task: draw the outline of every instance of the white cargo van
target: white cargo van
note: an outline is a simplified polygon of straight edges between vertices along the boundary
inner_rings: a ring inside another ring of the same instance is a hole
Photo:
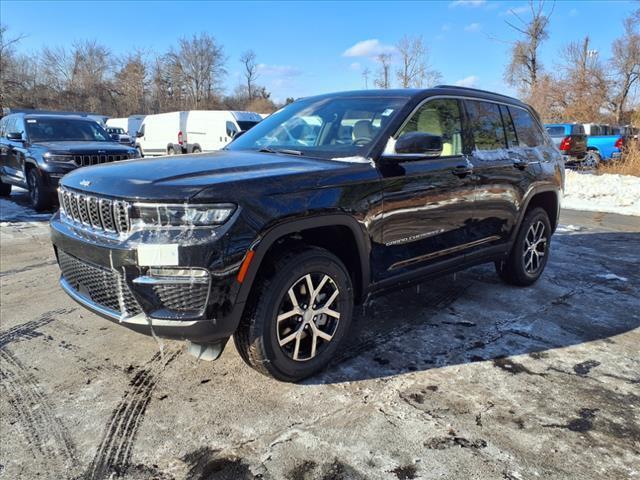
[[[127,117],[113,118],[109,118],[106,122],[106,127],[115,128],[122,128],[131,138],[135,138],[141,124],[145,117],[145,115],[134,115]]]
[[[183,111],[179,111],[145,116],[137,132],[137,146],[143,156],[171,155],[176,154],[183,153],[184,148],[183,133],[185,129],[187,116],[187,112]]]
[[[241,111],[214,111],[196,110],[187,112],[186,121],[186,127],[183,131],[184,150],[188,153],[194,153],[208,151],[219,150],[228,144],[238,132],[244,132],[261,121],[262,117],[258,113]]]

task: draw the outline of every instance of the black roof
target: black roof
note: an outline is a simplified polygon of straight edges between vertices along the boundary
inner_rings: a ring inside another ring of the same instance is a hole
[[[438,86],[426,89],[377,89],[346,91],[324,94],[307,98],[349,97],[355,97],[359,96],[370,97],[401,97],[408,98],[419,97],[421,98],[432,95],[446,95],[465,96],[514,104],[527,107],[525,103],[518,99],[502,94],[474,88],[449,85],[438,85]]]
[[[26,119],[70,119],[95,122],[96,120],[92,117],[79,114],[67,113],[44,113],[15,112],[6,116],[13,115],[20,116]]]

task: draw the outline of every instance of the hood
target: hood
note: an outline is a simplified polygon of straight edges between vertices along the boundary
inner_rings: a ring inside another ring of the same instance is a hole
[[[129,150],[129,147],[124,146],[116,142],[103,142],[81,141],[53,141],[49,142],[39,142],[33,143],[33,146],[59,153],[100,153],[100,151],[109,152],[121,152],[124,150]]]
[[[377,176],[376,170],[368,163],[362,163],[312,159],[287,155],[242,151],[220,151],[207,154],[181,155],[123,161],[78,169],[66,175],[61,182],[64,186],[97,194],[130,199],[167,200],[183,201],[206,189],[224,196],[266,193],[318,187],[327,185],[330,178],[336,178],[353,169]]]

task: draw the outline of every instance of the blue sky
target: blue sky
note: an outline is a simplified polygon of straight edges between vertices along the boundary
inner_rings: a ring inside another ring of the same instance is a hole
[[[276,99],[281,100],[288,96],[298,97],[325,92],[364,88],[362,69],[367,66],[374,72],[376,67],[371,57],[376,51],[387,49],[405,35],[422,35],[431,50],[431,64],[442,73],[444,83],[459,83],[514,94],[503,82],[503,73],[508,54],[508,42],[517,37],[504,21],[514,18],[512,10],[526,17],[527,2],[470,0],[419,2],[165,2],[157,1],[107,2],[73,1],[31,2],[3,0],[0,4],[0,19],[9,29],[9,36],[20,34],[26,35],[19,45],[22,52],[38,51],[42,46],[67,46],[77,39],[96,39],[117,54],[124,54],[137,47],[154,52],[165,52],[180,37],[206,31],[223,44],[228,59],[225,86],[229,92],[239,83],[239,55],[249,47],[256,52],[261,68],[259,83],[266,85]],[[567,42],[580,39],[588,32],[601,58],[608,59],[612,40],[620,35],[622,19],[639,5],[635,1],[556,1],[550,27],[550,38],[541,48],[543,63],[550,70],[560,66],[559,51]]]

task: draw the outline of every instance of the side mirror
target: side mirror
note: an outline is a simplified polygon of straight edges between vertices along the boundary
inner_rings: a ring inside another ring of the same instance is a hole
[[[441,136],[420,132],[411,132],[403,135],[396,140],[395,147],[395,152],[402,155],[406,154],[413,155],[417,155],[428,158],[435,158],[440,156],[443,148]]]
[[[234,136],[232,137],[234,140],[238,138],[245,133],[246,133],[246,130],[241,130],[243,131],[239,131],[235,132]]]
[[[139,138],[144,136],[144,132],[142,131],[137,131],[135,136],[137,137],[135,138]]]
[[[110,138],[115,141],[119,141],[119,135],[117,134],[110,134]]]
[[[22,133],[18,132],[11,132],[7,134],[7,139],[13,141],[21,142],[24,141],[23,136],[22,138]]]

